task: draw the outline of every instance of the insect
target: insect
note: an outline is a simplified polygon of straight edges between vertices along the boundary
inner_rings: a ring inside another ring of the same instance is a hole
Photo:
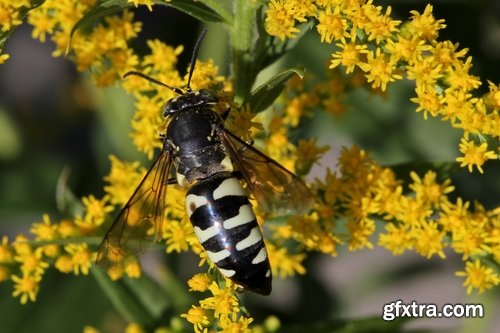
[[[139,252],[143,240],[149,238],[153,227],[156,239],[161,239],[161,227],[164,219],[165,201],[168,185],[176,183],[188,189],[185,197],[186,209],[197,236],[208,256],[222,274],[232,280],[242,289],[265,295],[270,294],[272,277],[268,256],[261,232],[247,194],[239,180],[242,179],[261,207],[267,211],[285,213],[303,213],[310,207],[312,197],[308,188],[298,177],[270,158],[226,129],[223,124],[230,111],[229,107],[219,115],[214,108],[219,101],[214,91],[207,89],[191,90],[190,84],[200,44],[207,30],[204,30],[198,39],[193,50],[186,91],[167,85],[139,72],[128,72],[123,76],[136,75],[167,88],[179,94],[167,102],[163,109],[163,115],[167,122],[165,133],[162,138],[163,147],[149,170],[106,234],[99,249],[97,264],[109,268],[132,252]]]

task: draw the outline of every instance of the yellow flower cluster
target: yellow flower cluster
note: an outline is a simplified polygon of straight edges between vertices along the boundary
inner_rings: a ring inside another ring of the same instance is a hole
[[[197,274],[188,281],[191,291],[204,292],[209,291],[212,295],[200,301],[198,305],[194,305],[189,309],[187,313],[180,315],[192,324],[196,333],[204,333],[209,332],[208,327],[213,327],[214,323],[217,323],[218,332],[235,332],[250,333],[251,331],[248,327],[253,320],[252,318],[241,314],[239,302],[234,292],[236,288],[228,279],[222,289],[213,279],[213,277],[206,274]]]
[[[31,6],[30,1],[26,0],[13,1],[7,0],[0,0],[0,35],[5,36],[11,32],[15,27],[21,25],[24,14]],[[9,54],[2,54],[3,50],[0,45],[0,64],[6,63],[4,62],[9,59]]]
[[[276,228],[274,237],[282,239],[294,239],[306,249],[336,255],[335,245],[347,243],[350,250],[374,247],[373,238],[378,234],[378,245],[387,249],[395,255],[399,255],[408,250],[412,250],[427,258],[436,255],[445,259],[444,249],[448,247],[461,255],[466,264],[466,271],[457,273],[458,276],[467,276],[466,284],[470,293],[473,289],[482,291],[500,284],[500,275],[491,268],[489,262],[491,257],[496,263],[500,262],[499,251],[500,209],[486,210],[477,202],[473,210],[469,208],[470,204],[459,199],[455,202],[451,202],[447,195],[454,190],[449,179],[438,183],[436,173],[429,171],[422,176],[414,172],[410,175],[413,182],[409,186],[410,193],[405,193],[402,180],[398,180],[391,169],[381,167],[363,151],[353,147],[349,149],[343,149],[337,167],[340,173],[329,171],[323,180],[317,180],[316,187],[318,198],[314,213],[304,217],[289,219],[286,224]],[[334,231],[339,229],[336,221],[346,221],[347,234],[341,234]],[[377,230],[377,220],[385,220],[385,231]]]
[[[376,6],[372,0],[352,1],[302,1],[294,0],[290,1],[270,0],[266,14],[266,28],[268,33],[281,39],[293,38],[298,31],[296,27],[297,23],[313,20],[318,22],[316,27],[322,42],[335,43],[338,48],[332,55],[330,69],[343,65],[347,74],[363,72],[366,80],[375,89],[386,90],[388,84],[405,77],[416,82],[416,96],[410,100],[418,104],[416,112],[423,112],[425,119],[428,115],[437,116],[450,122],[452,126],[463,130],[464,134],[459,148],[463,156],[456,159],[471,171],[474,166],[482,173],[482,166],[488,159],[498,159],[498,146],[488,143],[487,136],[496,141],[500,140],[500,86],[489,83],[490,92],[483,97],[474,97],[472,92],[481,85],[480,79],[470,74],[472,59],[466,56],[468,49],[458,50],[458,45],[448,41],[438,41],[439,30],[445,27],[444,20],[438,20],[433,17],[431,4],[427,6],[422,14],[412,10],[410,19],[404,22],[391,19],[391,7]]]
[[[91,69],[92,77],[97,85],[104,86],[114,83],[118,79],[126,72],[138,65],[138,58],[128,45],[128,41],[136,37],[141,28],[141,24],[133,21],[133,13],[125,11],[122,16],[113,16],[105,18],[104,22],[95,26],[89,34],[85,34],[77,32],[70,41],[72,29],[82,16],[86,13],[96,4],[96,0],[74,1],[46,0],[43,5],[30,11],[28,15],[28,23],[33,26],[32,37],[44,42],[49,34],[51,39],[55,44],[57,49],[53,52],[53,56],[61,56],[66,54],[68,47],[79,71]]]

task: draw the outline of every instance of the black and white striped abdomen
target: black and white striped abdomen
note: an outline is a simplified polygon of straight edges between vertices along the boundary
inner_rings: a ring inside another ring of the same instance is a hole
[[[239,181],[230,172],[221,172],[198,182],[189,189],[186,195],[186,205],[188,213],[196,234],[209,257],[223,274],[245,289],[265,295],[271,294],[271,272],[266,249],[264,244],[263,237],[247,196]]]

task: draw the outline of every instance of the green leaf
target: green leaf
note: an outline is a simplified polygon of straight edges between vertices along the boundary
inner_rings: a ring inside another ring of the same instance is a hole
[[[159,0],[155,0],[154,3],[159,5],[168,6],[175,8],[203,22],[208,23],[212,23],[223,22],[227,23],[232,24],[232,18],[229,13],[224,7],[220,5],[215,1],[196,1],[176,0],[172,0],[168,2],[163,1]]]
[[[90,10],[82,17],[78,20],[72,28],[70,34],[69,39],[66,50],[66,54],[68,54],[71,43],[73,37],[76,32],[83,27],[93,25],[96,21],[105,16],[113,14],[121,11],[127,8],[129,8],[134,5],[126,0],[106,0],[101,2],[100,2]]]
[[[295,75],[297,75],[301,78],[304,76],[303,71],[299,69],[288,69],[283,72],[275,76],[254,90],[250,95],[248,99],[244,101],[243,105],[249,104],[250,108],[253,113],[257,113],[263,111],[272,104],[281,93],[283,91],[288,80]]]
[[[161,287],[148,276],[143,273],[140,278],[136,279],[123,278],[113,282],[104,271],[96,268],[92,268],[92,274],[102,289],[116,309],[127,321],[137,323],[146,328],[151,328],[155,327],[163,320],[167,319],[164,315],[171,307],[171,303],[168,296]]]
[[[232,19],[222,6],[218,6],[217,9],[223,14],[220,14],[211,8],[201,2],[181,0],[172,0],[168,2],[156,0],[153,3],[157,5],[167,6],[175,8],[203,22],[227,22]],[[68,44],[67,51],[68,53],[71,41],[75,33],[83,27],[93,25],[95,22],[103,17],[134,7],[134,4],[125,0],[107,0],[100,2],[84,15],[73,27],[70,33],[70,38]],[[211,3],[211,1],[206,1],[207,3]]]
[[[56,203],[58,211],[64,215],[70,217],[74,217],[79,215],[83,215],[84,210],[83,206],[81,202],[74,194],[68,186],[67,183],[69,176],[70,170],[66,166],[62,171],[58,179],[56,187]]]

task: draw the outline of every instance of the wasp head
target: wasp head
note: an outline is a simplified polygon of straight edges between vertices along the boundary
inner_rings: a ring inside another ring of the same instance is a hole
[[[163,108],[163,117],[167,117],[179,111],[196,108],[196,107],[211,106],[215,105],[219,100],[215,92],[209,89],[202,89],[200,90],[190,91],[180,96],[175,97],[168,101]]]

